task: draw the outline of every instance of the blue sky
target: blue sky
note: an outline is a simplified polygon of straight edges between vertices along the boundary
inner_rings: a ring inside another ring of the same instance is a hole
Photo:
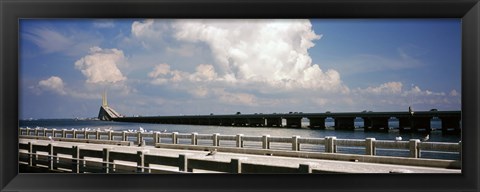
[[[342,19],[292,20],[179,20],[119,19],[115,20],[69,19],[22,19],[20,23],[20,81],[20,118],[58,118],[93,117],[98,114],[103,90],[108,90],[109,105],[124,115],[234,114],[238,111],[245,113],[287,113],[291,111],[312,112],[344,112],[370,110],[375,111],[404,111],[411,105],[417,110],[428,110],[434,108],[441,110],[461,110],[461,24],[459,19]]]

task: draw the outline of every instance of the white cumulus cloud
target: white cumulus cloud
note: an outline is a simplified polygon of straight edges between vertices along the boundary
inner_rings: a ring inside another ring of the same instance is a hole
[[[62,79],[59,77],[55,76],[51,76],[50,78],[43,80],[42,80],[38,82],[38,86],[43,90],[47,90],[55,92],[61,95],[65,95],[67,94],[64,87],[64,83]]]
[[[80,70],[85,77],[87,78],[86,82],[95,84],[100,83],[113,83],[120,82],[126,80],[126,78],[119,69],[117,65],[120,63],[125,62],[125,57],[122,50],[114,49],[104,49],[97,47],[92,47],[89,54],[76,61],[75,64],[76,69]]]
[[[369,87],[361,91],[366,92],[376,94],[400,94],[402,91],[403,84],[400,82],[386,82],[388,83],[384,83],[376,87]]]
[[[153,30],[152,28],[154,21],[155,20],[146,20],[143,22],[135,21],[132,25],[131,30],[132,34],[137,37],[144,36],[149,36],[155,34],[155,31],[151,31]]]
[[[459,93],[454,89],[450,91],[452,92],[449,93],[450,96],[459,96]]]
[[[219,70],[219,79],[230,82],[262,82],[274,87],[293,88],[316,88],[326,90],[335,90],[344,89],[338,72],[334,70],[323,71],[318,64],[313,64],[307,50],[315,45],[313,41],[320,39],[321,35],[315,33],[309,20],[194,20],[180,20],[173,23],[174,33],[177,40],[195,43],[199,42],[207,44],[210,48]]]

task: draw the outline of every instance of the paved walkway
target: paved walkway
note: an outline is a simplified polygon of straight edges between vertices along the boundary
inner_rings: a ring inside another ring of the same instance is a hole
[[[201,159],[228,162],[232,159],[241,159],[242,163],[246,163],[279,166],[298,168],[300,164],[309,164],[312,169],[331,172],[350,173],[388,173],[392,172],[399,173],[450,173],[457,174],[461,173],[461,170],[455,169],[436,168],[412,166],[381,164],[358,162],[354,162],[327,160],[273,156],[257,155],[230,153],[218,152],[213,156],[206,156],[207,151],[183,150],[159,148],[156,148],[152,146],[139,147],[133,146],[121,146],[105,145],[84,143],[64,142],[54,141],[52,145],[57,146],[70,147],[76,145],[86,149],[101,150],[104,148],[110,148],[111,151],[118,151],[135,153],[140,150],[147,150],[149,154],[157,154],[163,156],[178,157],[179,154],[186,154],[189,159]],[[46,140],[19,139],[19,143],[26,143],[30,142],[45,145],[51,142]],[[163,166],[154,166],[158,168]]]

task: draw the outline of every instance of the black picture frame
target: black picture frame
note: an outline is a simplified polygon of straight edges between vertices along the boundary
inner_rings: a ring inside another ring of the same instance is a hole
[[[156,1],[150,0],[88,0],[84,1],[74,0],[0,0],[1,55],[0,76],[0,142],[0,187],[2,191],[178,191],[354,191],[479,191],[479,127],[480,35],[480,5],[478,0],[304,0],[297,1],[293,0],[179,0],[175,1],[167,0]],[[462,18],[462,26],[462,174],[394,174],[390,175],[378,174],[281,174],[277,175],[263,174],[170,174],[166,175],[102,174],[18,174],[18,167],[18,48],[18,24],[20,18]]]

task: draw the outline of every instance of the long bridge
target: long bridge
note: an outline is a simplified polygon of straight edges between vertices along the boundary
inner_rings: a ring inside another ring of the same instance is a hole
[[[389,128],[389,121],[393,118],[397,119],[399,123],[399,132],[412,132],[431,131],[431,122],[434,118],[441,121],[441,128],[443,133],[460,133],[461,129],[461,111],[439,111],[435,110],[427,111],[419,111],[411,112],[407,111],[395,112],[342,112],[308,113],[268,114],[232,114],[216,115],[212,114],[208,115],[191,115],[169,116],[146,116],[130,117],[122,116],[110,107],[108,105],[106,101],[106,96],[104,95],[102,105],[98,117],[100,120],[124,122],[152,123],[159,124],[176,124],[199,125],[226,126],[266,127],[277,127],[298,128],[302,128],[302,119],[308,119],[310,123],[309,128],[314,129],[326,129],[325,123],[327,118],[334,118],[334,128],[337,130],[355,130],[354,122],[358,118],[363,119],[364,125],[363,127],[365,131],[383,131],[388,132]],[[286,122],[284,126],[283,120]]]

